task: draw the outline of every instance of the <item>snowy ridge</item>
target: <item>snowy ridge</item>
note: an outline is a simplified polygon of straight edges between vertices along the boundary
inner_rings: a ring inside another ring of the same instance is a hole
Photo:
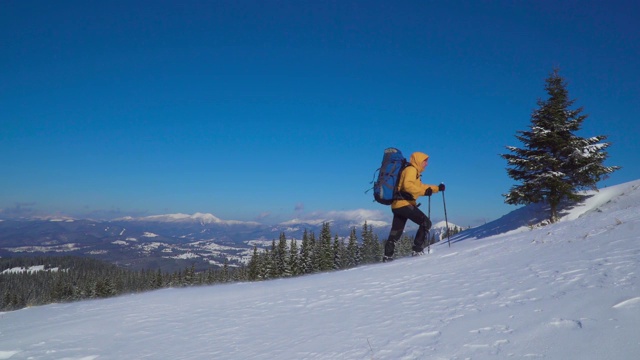
[[[458,228],[462,229],[462,227],[458,225],[451,222],[441,221],[438,222],[433,224],[430,230],[434,230],[440,233],[440,232],[444,232],[448,226],[450,230],[451,229]]]
[[[304,227],[306,225],[315,226],[319,226],[325,223],[334,223],[336,220],[324,219],[310,219],[306,220],[300,219],[294,219],[279,223],[280,226],[286,226],[293,227],[300,226]],[[389,223],[385,221],[366,219],[359,221],[351,220],[346,226],[350,228],[354,227],[359,228],[366,222],[368,226],[371,226],[377,228],[382,228],[389,225]]]
[[[120,359],[124,358],[237,359],[491,359],[517,358],[574,359],[640,359],[640,342],[637,335],[640,330],[640,203],[639,181],[600,190],[578,206],[566,209],[559,223],[539,227],[527,225],[538,220],[534,207],[519,209],[481,230],[473,229],[456,236],[451,247],[441,242],[432,254],[335,272],[271,281],[179,289],[169,289],[108,299],[30,308],[2,314],[0,321],[0,354],[7,359]]]
[[[153,216],[140,217],[136,218],[128,217],[117,219],[115,221],[139,221],[158,222],[177,223],[182,222],[195,223],[199,223],[202,225],[210,224],[233,225],[261,225],[256,222],[252,222],[233,220],[223,220],[209,213],[200,213],[198,212],[191,215],[179,213],[175,214],[151,215]]]
[[[429,236],[435,236],[437,242],[438,241],[447,240],[447,222],[443,220],[433,224],[429,232]],[[457,228],[462,229],[462,227],[450,222],[448,222],[449,229],[453,230]]]
[[[76,219],[67,216],[53,215],[49,215],[47,216],[38,216],[34,217],[34,218],[47,221],[56,222],[74,222],[75,220]]]
[[[583,193],[583,201],[577,204],[560,206],[558,223],[575,220],[592,212],[600,212],[607,208],[606,204],[621,202],[627,207],[637,206],[639,201],[640,179],[626,183],[594,191],[587,191]],[[541,204],[532,204],[518,209],[496,220],[475,228],[465,231],[456,237],[457,241],[469,239],[481,239],[489,236],[514,234],[529,230],[533,227],[539,227],[546,224],[549,216],[549,209],[547,205]]]
[[[339,211],[317,212],[309,214],[308,218],[302,219],[297,218],[282,222],[278,225],[283,226],[292,226],[305,225],[318,226],[326,222],[330,223],[341,222],[346,222],[348,228],[356,227],[357,228],[361,227],[365,222],[370,226],[377,228],[381,228],[391,225],[386,221],[382,220],[384,217],[384,212],[377,210],[356,209],[356,210]]]

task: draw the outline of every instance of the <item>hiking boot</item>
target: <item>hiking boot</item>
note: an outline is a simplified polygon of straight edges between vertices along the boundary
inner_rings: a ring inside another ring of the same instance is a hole
[[[394,260],[394,258],[390,256],[383,256],[382,261],[385,262],[390,262]]]

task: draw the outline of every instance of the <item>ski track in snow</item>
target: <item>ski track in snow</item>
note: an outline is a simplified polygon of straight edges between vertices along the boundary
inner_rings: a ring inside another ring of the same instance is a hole
[[[67,304],[55,304],[0,314],[0,359],[361,359],[482,359],[486,358],[611,359],[640,358],[640,291],[637,274],[640,270],[640,214],[638,207],[640,197],[634,190],[633,197],[596,202],[602,211],[591,211],[572,220],[541,228],[485,238],[456,242],[449,248],[445,242],[438,244],[436,253],[337,272],[263,282],[180,289],[166,289],[144,294]]]

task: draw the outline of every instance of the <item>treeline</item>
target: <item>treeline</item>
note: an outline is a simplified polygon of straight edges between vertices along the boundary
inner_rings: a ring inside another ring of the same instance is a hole
[[[287,241],[284,232],[280,234],[279,241],[273,240],[270,248],[265,251],[259,251],[255,248],[248,265],[248,276],[251,281],[288,277],[355,267],[361,264],[380,262],[383,250],[382,244],[370,225],[364,224],[361,235],[361,242],[357,237],[355,227],[351,231],[349,236],[346,240],[339,238],[337,234],[332,236],[329,223],[323,223],[320,235],[316,238],[315,233],[304,231],[301,243],[295,240]]]
[[[71,256],[57,257],[28,257],[0,259],[0,311],[14,310],[44,304],[110,297],[130,293],[136,293],[170,287],[181,287],[245,281],[257,281],[351,268],[363,264],[379,262],[383,254],[383,244],[373,232],[373,228],[365,223],[358,239],[356,229],[352,229],[347,240],[332,234],[329,223],[324,223],[320,235],[305,231],[301,242],[294,240],[287,241],[284,233],[280,234],[279,241],[273,240],[270,248],[262,252],[255,248],[247,267],[231,267],[226,261],[221,268],[212,268],[205,271],[196,271],[194,265],[182,270],[171,273],[155,270],[134,271],[95,259]],[[396,246],[396,257],[410,256],[413,239],[405,235]],[[33,266],[42,266],[36,271],[27,271]],[[432,236],[431,243],[437,241]],[[9,271],[17,268],[21,270]]]
[[[330,223],[324,223],[318,238],[312,233],[304,232],[301,243],[295,240],[288,241],[282,232],[278,241],[273,240],[270,249],[260,252],[255,246],[252,257],[248,265],[248,280],[254,281],[296,276],[320,272],[352,268],[359,265],[380,262],[384,252],[383,244],[370,226],[365,222],[361,232],[361,236],[359,240],[354,227],[347,239],[342,239],[335,235],[331,236]],[[412,254],[413,238],[404,235],[395,246],[395,257],[404,257]],[[457,227],[450,229],[449,237],[462,231]],[[428,240],[431,245],[438,241],[433,233]]]
[[[196,272],[194,266],[168,274],[160,270],[150,271],[146,270],[136,271],[121,268],[99,260],[72,256],[62,257],[29,257],[0,259],[0,311],[14,310],[31,306],[98,298],[105,298],[130,293],[136,293],[168,287],[180,287],[198,285],[209,285],[225,282],[247,280],[246,267],[232,269],[226,262],[223,267],[200,272]],[[30,267],[44,265],[44,268],[36,271],[27,271]],[[22,270],[10,271],[17,268]]]

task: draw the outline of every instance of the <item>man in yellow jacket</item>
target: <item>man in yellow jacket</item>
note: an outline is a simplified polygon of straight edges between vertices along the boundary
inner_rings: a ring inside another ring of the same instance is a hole
[[[425,246],[425,241],[432,223],[428,217],[418,207],[416,199],[421,196],[429,196],[434,193],[445,190],[444,184],[436,185],[423,184],[421,180],[421,175],[428,164],[429,155],[421,152],[414,152],[410,158],[409,165],[402,171],[398,187],[398,197],[392,204],[393,219],[390,233],[385,245],[385,253],[383,259],[384,262],[393,260],[395,244],[400,238],[404,230],[407,220],[411,220],[419,226],[418,230],[415,236],[413,248],[413,255],[422,254]]]

